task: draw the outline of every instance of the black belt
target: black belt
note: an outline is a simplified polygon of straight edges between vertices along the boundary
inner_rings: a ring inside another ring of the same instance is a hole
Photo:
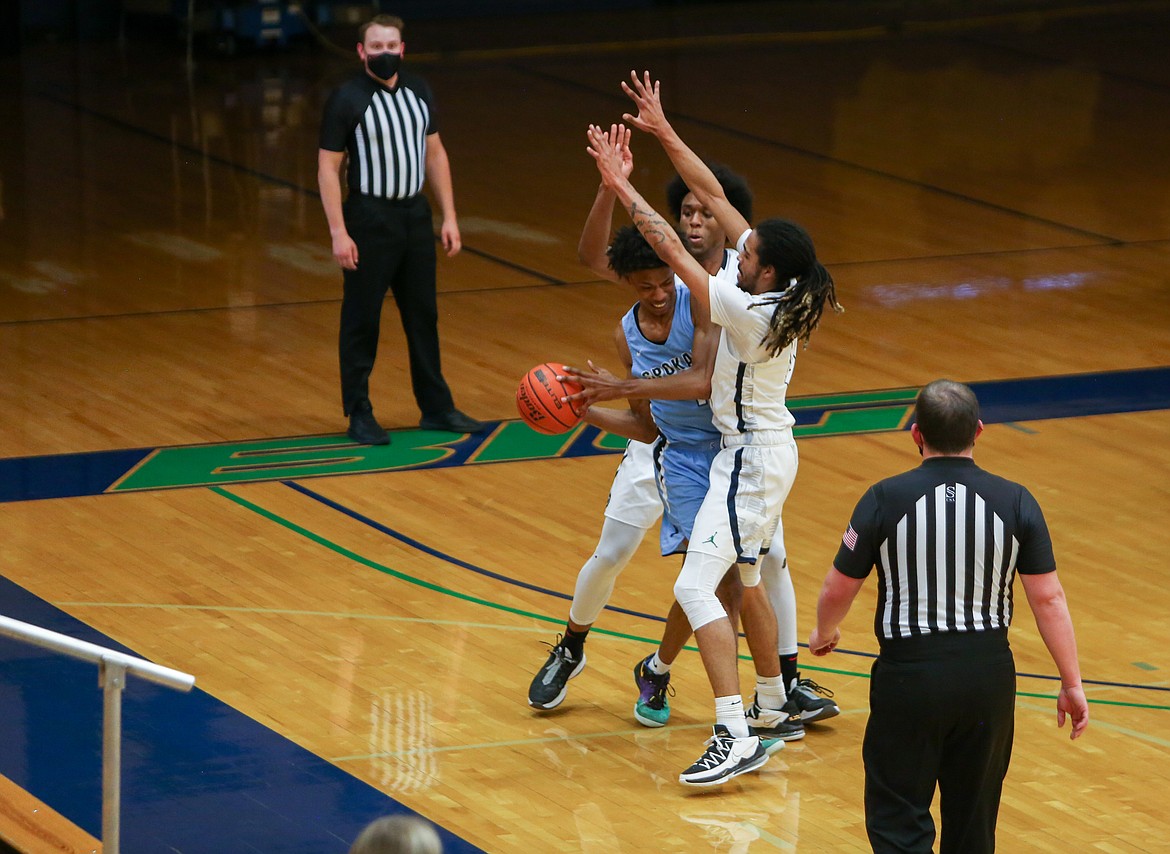
[[[1007,628],[1000,628],[981,631],[945,631],[903,638],[879,638],[880,654],[883,659],[899,662],[911,662],[936,659],[959,655],[996,653],[1010,649]]]

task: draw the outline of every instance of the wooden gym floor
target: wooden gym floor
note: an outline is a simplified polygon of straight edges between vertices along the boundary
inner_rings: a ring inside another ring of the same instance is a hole
[[[610,331],[633,297],[576,264],[575,243],[598,180],[584,149],[587,122],[611,123],[628,108],[617,85],[633,67],[662,78],[667,112],[697,151],[743,172],[755,191],[757,217],[784,215],[809,228],[848,312],[826,320],[800,358],[790,393],[803,410],[800,477],[783,515],[800,608],[799,638],[806,641],[818,589],[853,504],[869,482],[916,464],[905,426],[907,394],[940,375],[978,384],[989,418],[977,460],[1030,486],[1046,511],[1076,625],[1094,719],[1077,744],[1054,726],[1052,667],[1021,597],[1012,636],[1020,673],[1015,754],[999,817],[1001,851],[1170,851],[1170,661],[1160,541],[1170,510],[1170,68],[1163,59],[1170,3],[997,5],[979,19],[912,5],[833,7],[822,21],[793,4],[690,5],[621,14],[407,22],[408,61],[427,74],[439,100],[466,250],[438,271],[444,368],[462,409],[499,427],[471,440],[419,433],[394,308],[388,306],[372,399],[395,444],[376,451],[346,447],[336,385],[335,339],[340,289],[316,192],[316,130],[324,95],[354,64],[335,51],[303,46],[226,58],[200,54],[190,75],[173,39],[132,33],[127,44],[40,44],[0,63],[5,144],[0,146],[0,458],[2,612],[108,640],[197,677],[197,691],[127,736],[145,758],[127,771],[124,851],[343,851],[363,822],[400,804],[445,827],[450,851],[864,851],[860,750],[872,653],[872,584],[846,623],[841,652],[801,667],[834,693],[844,713],[722,791],[696,794],[677,785],[676,774],[698,754],[711,717],[709,689],[694,651],[677,666],[671,725],[650,731],[633,722],[631,665],[653,648],[677,565],[644,543],[588,643],[589,664],[558,711],[537,716],[524,703],[528,684],[565,617],[576,571],[593,548],[616,459],[613,444],[590,432],[541,443],[515,425],[514,386],[525,369],[542,360],[615,364]],[[0,772],[96,836],[96,736],[60,758],[45,747],[70,743],[44,690],[48,672],[11,663],[31,654],[4,644],[9,739]],[[295,809],[253,810],[287,785],[283,758],[246,767],[252,745],[272,736],[325,787]],[[671,171],[651,140],[635,138],[636,182],[656,204]],[[100,705],[91,668],[81,671],[78,705]]]

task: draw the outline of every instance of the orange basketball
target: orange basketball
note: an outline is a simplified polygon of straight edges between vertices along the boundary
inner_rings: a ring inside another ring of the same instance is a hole
[[[563,382],[556,379],[557,374],[564,375],[564,366],[558,363],[543,363],[532,368],[523,378],[517,390],[516,397],[517,406],[522,419],[535,431],[546,434],[558,434],[566,432],[576,426],[580,421],[581,417],[574,405],[560,399],[565,396],[577,393],[583,388],[580,384],[569,380]]]

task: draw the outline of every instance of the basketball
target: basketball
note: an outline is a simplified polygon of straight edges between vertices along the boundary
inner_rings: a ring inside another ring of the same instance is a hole
[[[574,405],[560,399],[565,396],[577,393],[583,389],[580,384],[569,380],[563,382],[556,379],[557,374],[564,375],[564,366],[556,363],[543,363],[532,368],[523,378],[516,392],[517,408],[523,420],[535,431],[549,435],[567,432],[580,422],[581,417]]]

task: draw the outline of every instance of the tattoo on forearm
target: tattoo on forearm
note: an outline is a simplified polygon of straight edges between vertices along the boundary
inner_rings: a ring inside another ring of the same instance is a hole
[[[658,214],[640,199],[636,198],[629,206],[629,213],[634,224],[651,245],[661,244],[669,239],[668,235],[673,232],[673,228]]]

